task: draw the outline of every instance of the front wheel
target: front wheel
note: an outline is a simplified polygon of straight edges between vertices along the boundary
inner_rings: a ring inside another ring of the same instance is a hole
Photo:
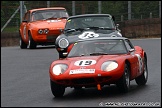
[[[20,43],[19,44],[21,49],[26,49],[27,48],[27,44],[23,41],[22,37],[20,35]]]
[[[52,94],[56,97],[62,97],[65,91],[65,87],[61,85],[57,84],[51,80],[50,81],[51,88]]]
[[[135,79],[136,83],[139,85],[145,85],[147,81],[148,77],[148,73],[147,62],[147,58],[145,56],[144,61],[144,67],[143,74]]]
[[[129,91],[130,85],[130,70],[128,64],[125,64],[125,66],[124,73],[120,79],[117,83],[118,84],[116,84],[120,91],[125,93]]]
[[[31,33],[29,31],[29,40],[28,45],[29,49],[35,49],[37,44],[36,43],[33,39]]]

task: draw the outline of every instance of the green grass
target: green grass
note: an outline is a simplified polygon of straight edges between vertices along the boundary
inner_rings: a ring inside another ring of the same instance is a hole
[[[18,32],[19,31],[19,27],[11,26],[13,27],[7,27],[3,29],[3,32],[9,32],[7,33]]]

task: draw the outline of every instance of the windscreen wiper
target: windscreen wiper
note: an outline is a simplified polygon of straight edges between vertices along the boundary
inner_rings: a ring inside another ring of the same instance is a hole
[[[115,30],[115,28],[103,27],[97,27],[93,26],[91,27],[87,27],[87,29],[92,29],[97,30],[101,29],[106,30]]]
[[[55,19],[59,19],[55,17],[48,17],[50,18],[46,18],[45,20]]]
[[[67,29],[63,30],[67,33],[70,32],[80,31],[83,31],[85,29],[81,28],[76,28],[78,29]]]
[[[76,55],[72,56],[74,55],[68,56],[69,58],[73,57],[77,57],[86,56],[83,54],[79,54],[81,55]]]

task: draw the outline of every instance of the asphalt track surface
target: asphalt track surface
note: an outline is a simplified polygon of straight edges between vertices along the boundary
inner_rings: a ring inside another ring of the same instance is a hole
[[[84,88],[81,90],[77,91],[72,88],[67,87],[63,98],[54,98],[50,89],[49,67],[52,62],[58,58],[58,54],[56,50],[53,46],[46,47],[38,46],[38,48],[33,50],[29,49],[20,49],[19,46],[13,47],[1,47],[1,107],[95,107],[117,105],[131,105],[138,106],[142,105],[153,106],[153,105],[157,106],[161,106],[161,37],[156,39],[149,39],[131,40],[133,45],[137,45],[142,47],[147,53],[148,61],[148,70],[149,74],[148,81],[146,85],[141,87],[136,84],[134,80],[130,82],[131,88],[129,92],[125,94],[120,93],[115,85],[107,86],[101,89],[103,91],[99,91],[95,88]]]

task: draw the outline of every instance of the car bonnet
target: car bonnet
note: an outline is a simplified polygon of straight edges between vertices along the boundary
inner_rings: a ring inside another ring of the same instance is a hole
[[[75,57],[64,59],[67,60],[68,66],[70,70],[81,69],[96,69],[96,68],[101,66],[102,64],[103,63],[109,60],[116,60],[116,58],[120,57],[117,55],[100,55],[98,56],[87,56],[83,57],[85,56],[79,57]]]

